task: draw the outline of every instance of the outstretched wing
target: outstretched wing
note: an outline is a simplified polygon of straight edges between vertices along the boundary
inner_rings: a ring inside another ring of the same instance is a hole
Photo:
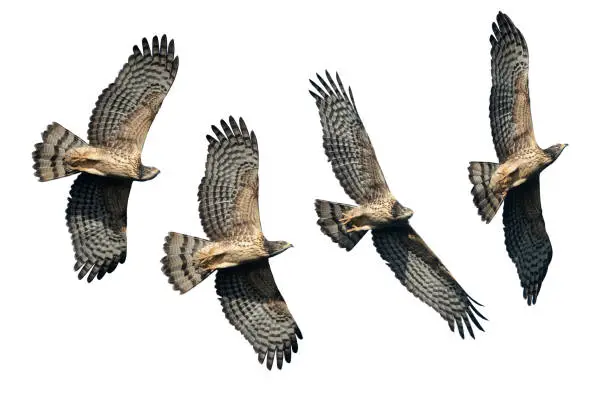
[[[494,144],[500,163],[514,153],[526,148],[536,145],[533,129],[531,114],[528,81],[529,58],[527,44],[522,34],[514,25],[508,16],[500,12],[497,17],[497,24],[493,23],[493,34],[490,38],[491,46],[491,62],[492,84],[490,99],[490,120]]]
[[[253,347],[258,355],[261,364],[267,359],[267,368],[271,369],[276,355],[277,367],[281,370],[284,359],[287,363],[291,363],[291,353],[298,350],[297,339],[302,339],[302,335],[281,294],[276,285],[267,259],[265,260],[217,271],[216,288],[226,317],[235,328],[240,331]]]
[[[535,175],[523,184],[510,190],[505,200],[503,215],[506,248],[510,257],[516,266],[523,289],[523,296],[527,301],[529,305],[535,304],[553,254],[551,243],[545,228],[540,199],[539,175]]]
[[[135,146],[141,151],[149,129],[158,111],[176,76],[180,59],[174,56],[174,42],[167,43],[167,37],[163,35],[160,44],[157,36],[153,37],[152,50],[146,38],[142,39],[142,53],[138,46],[134,46],[133,52],[113,83],[108,86],[99,97],[90,119],[88,134],[90,145],[97,146],[116,147]]]
[[[198,193],[200,217],[204,229],[210,239],[218,240],[232,236],[248,236],[261,234],[258,203],[258,165],[259,160],[257,140],[254,132],[249,132],[244,120],[240,117],[238,125],[233,117],[229,117],[229,125],[222,119],[221,126],[223,132],[216,127],[212,126],[213,131],[217,138],[207,135],[209,143],[205,175],[200,184]]]
[[[132,181],[125,179],[101,177],[85,173],[81,173],[75,181],[71,189],[66,215],[67,225],[72,236],[72,240],[76,261],[74,268],[80,280],[87,275],[88,283],[96,277],[100,279],[107,273],[113,272],[118,264],[125,262],[127,251],[127,205]]]
[[[310,91],[311,95],[315,98],[318,109],[323,130],[324,148],[335,174],[345,191],[356,203],[363,204],[370,202],[379,197],[385,197],[391,194],[377,160],[374,149],[357,111],[352,92],[350,86],[348,96],[338,74],[336,76],[337,86],[330,74],[326,70],[327,82],[317,73],[321,86],[314,82],[310,81],[316,92]]]
[[[464,337],[464,323],[471,337],[475,337],[470,322],[471,321],[479,330],[484,331],[475,315],[487,320],[475,307],[472,302],[477,303],[463,289],[437,257],[410,225],[402,228],[378,229],[373,230],[373,240],[378,252],[393,271],[402,284],[414,295],[437,311],[448,323],[452,332],[456,322],[460,336]]]

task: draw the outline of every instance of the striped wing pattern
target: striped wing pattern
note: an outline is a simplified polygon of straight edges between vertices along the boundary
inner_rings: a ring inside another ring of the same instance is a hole
[[[135,45],[133,52],[113,83],[108,86],[99,97],[90,119],[88,135],[91,146],[102,146],[118,148],[135,147],[141,151],[149,129],[157,113],[177,74],[179,63],[179,58],[174,56],[175,49],[173,39],[168,43],[165,34],[161,39],[161,45],[157,36],[153,37],[152,48],[145,37],[142,41],[142,51]]]
[[[218,271],[216,277],[216,289],[226,317],[230,322],[249,342],[253,347],[258,356],[260,363],[266,362],[267,369],[271,369],[276,359],[277,368],[281,369],[284,361],[291,362],[291,357],[298,349],[298,339],[302,339],[302,335],[281,294],[276,285],[267,259]]]
[[[506,14],[498,13],[497,22],[492,25],[494,34],[490,38],[491,46],[491,62],[492,84],[490,99],[490,121],[495,148],[500,162],[504,162],[511,155],[536,144],[534,135],[531,115],[528,82],[529,57],[527,44],[522,34]]]
[[[415,296],[438,312],[448,323],[453,332],[456,324],[461,337],[464,338],[464,324],[471,337],[475,337],[470,321],[481,331],[484,331],[476,317],[486,319],[475,307],[472,302],[477,303],[463,289],[437,257],[414,230],[409,226],[373,230],[373,240],[378,252],[393,271],[402,284]]]
[[[127,253],[127,206],[132,180],[102,177],[85,173],[81,173],[74,182],[70,192],[70,196],[66,213],[67,224],[71,233],[76,262],[74,269],[78,272],[79,280],[87,275],[87,281],[91,282],[95,278],[101,279],[105,274],[113,272],[119,264],[125,261]]]
[[[209,144],[205,175],[200,183],[198,195],[200,216],[203,228],[210,239],[219,240],[234,236],[249,236],[261,234],[258,203],[258,177],[259,153],[255,133],[249,131],[243,119],[239,118],[239,124],[230,116],[229,123],[221,121],[221,131],[215,126],[211,127],[216,137],[208,135]]]
[[[553,254],[551,243],[545,228],[540,199],[539,175],[536,175],[523,184],[510,190],[505,201],[503,216],[506,248],[510,257],[516,266],[523,290],[523,295],[529,305],[535,304]]]
[[[347,194],[356,202],[360,204],[365,204],[378,198],[390,195],[383,173],[378,163],[373,146],[358,113],[351,89],[347,94],[338,74],[335,82],[330,74],[326,72],[327,81],[317,74],[320,85],[311,80],[310,82],[316,92],[310,91],[316,102],[318,109],[323,130],[324,148],[336,176]]]

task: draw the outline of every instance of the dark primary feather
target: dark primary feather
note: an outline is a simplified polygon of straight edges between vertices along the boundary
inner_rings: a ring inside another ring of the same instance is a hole
[[[281,294],[276,285],[267,259],[218,271],[216,278],[216,289],[226,317],[235,328],[240,331],[253,347],[258,356],[260,363],[266,362],[267,368],[271,370],[275,359],[278,369],[282,369],[283,361],[291,362],[291,353],[298,350],[297,339],[302,339],[302,335]]]
[[[523,184],[510,190],[505,201],[503,215],[506,248],[510,257],[516,266],[523,289],[523,295],[529,305],[535,304],[553,254],[551,243],[545,228],[540,199],[539,175],[535,175]]]
[[[211,127],[216,137],[206,136],[209,142],[206,166],[206,172],[200,184],[198,193],[200,217],[204,229],[210,239],[219,240],[232,236],[249,235],[261,232],[258,204],[258,173],[259,155],[257,141],[254,132],[250,132],[241,117],[238,124],[231,116],[228,123],[221,121],[222,132],[216,126]]]
[[[490,97],[490,122],[492,130],[493,140],[499,160],[503,162],[509,156],[518,151],[535,143],[529,102],[528,81],[529,55],[526,41],[521,33],[506,14],[499,13],[497,17],[497,24],[493,23],[493,34],[490,38],[491,46],[491,63],[492,85]]]
[[[376,158],[375,152],[364,126],[357,111],[351,89],[347,95],[339,76],[336,75],[337,86],[330,74],[326,70],[327,82],[321,76],[317,75],[320,85],[313,81],[309,81],[317,92],[310,91],[311,95],[315,98],[323,130],[324,148],[336,176],[347,194],[355,201],[360,204],[368,203],[379,197],[384,197],[390,194],[384,176]]]
[[[118,264],[125,262],[127,251],[127,206],[132,180],[96,176],[82,172],[75,181],[71,189],[66,215],[67,224],[71,233],[76,262],[74,269],[79,273],[79,280],[87,275],[87,279],[90,283],[96,276],[99,280],[107,273],[113,272]]]
[[[479,304],[471,298],[451,275],[439,259],[429,248],[411,226],[407,225],[406,227],[399,227],[373,230],[373,240],[378,252],[393,271],[402,284],[412,293],[439,313],[448,323],[453,332],[456,323],[460,337],[464,338],[464,326],[473,338],[472,322],[479,330],[484,331],[475,315],[487,320],[475,307],[472,302]]]
[[[120,147],[124,144],[135,144],[141,151],[149,128],[158,111],[176,76],[179,64],[179,58],[174,56],[174,43],[172,39],[169,43],[163,34],[160,45],[157,35],[153,39],[152,49],[145,37],[142,41],[142,51],[135,45],[133,52],[113,83],[108,86],[99,97],[90,119],[88,134],[90,145],[95,146]]]

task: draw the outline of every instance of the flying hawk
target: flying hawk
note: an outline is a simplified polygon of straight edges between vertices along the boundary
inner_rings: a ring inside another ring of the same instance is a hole
[[[448,323],[451,330],[457,325],[459,334],[464,338],[464,324],[470,335],[474,337],[471,321],[478,329],[483,330],[475,315],[484,318],[471,302],[477,303],[463,289],[438,258],[409,224],[414,211],[401,205],[392,194],[388,187],[368,135],[357,111],[351,88],[347,94],[338,75],[336,75],[337,86],[330,74],[326,71],[327,81],[317,74],[320,84],[310,81],[316,92],[310,92],[316,101],[323,130],[324,148],[335,174],[345,191],[359,206],[316,200],[315,205],[319,218],[318,223],[322,231],[341,247],[349,251],[358,243],[368,230],[372,230],[374,245],[400,281],[411,293],[437,311]]]
[[[155,168],[142,165],[141,153],[149,129],[176,76],[180,59],[174,55],[174,41],[167,42],[165,34],[160,41],[155,35],[151,48],[146,38],[142,40],[142,51],[136,46],[115,80],[101,93],[91,116],[88,131],[89,145],[73,133],[56,123],[51,124],[42,135],[43,142],[36,144],[33,154],[35,174],[41,181],[49,181],[81,172],[71,188],[66,215],[67,224],[72,237],[76,261],[74,268],[80,280],[86,276],[88,282],[114,271],[119,263],[125,262],[127,251],[127,207],[132,181],[145,181],[154,178],[160,171]]]
[[[540,199],[539,174],[557,159],[567,145],[557,144],[542,150],[536,142],[532,123],[528,82],[529,55],[526,40],[507,15],[500,12],[497,17],[497,24],[493,23],[493,33],[490,37],[492,85],[490,99],[490,121],[494,143],[499,163],[469,162],[469,178],[473,186],[472,190],[473,200],[483,221],[489,223],[505,199],[503,215],[506,248],[510,257],[516,266],[523,290],[523,296],[529,305],[535,304],[552,257],[552,247],[545,228]]]
[[[210,240],[203,239],[172,232],[168,234],[164,247],[166,255],[162,260],[162,269],[175,289],[184,294],[217,270],[216,289],[226,317],[235,328],[240,331],[253,347],[258,355],[260,363],[267,359],[267,368],[271,370],[276,355],[277,368],[282,369],[283,359],[289,364],[293,352],[298,350],[297,338],[302,339],[302,335],[281,294],[274,281],[268,259],[283,252],[293,246],[285,241],[268,241],[262,233],[258,205],[258,181],[259,151],[255,134],[249,130],[241,117],[238,124],[231,116],[229,122],[221,121],[222,131],[212,125],[215,137],[208,135],[208,153],[205,175],[198,190],[199,212],[203,228]]]

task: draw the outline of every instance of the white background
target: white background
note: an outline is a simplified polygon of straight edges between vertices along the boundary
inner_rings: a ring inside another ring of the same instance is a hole
[[[605,3],[577,2],[571,5],[511,1],[387,3],[311,2],[188,4],[177,1],[10,4],[3,5],[2,110],[2,270],[0,286],[0,406],[6,407],[63,407],[342,406],[574,406],[608,406],[611,356],[609,234],[609,161],[612,78],[609,9]],[[198,218],[196,192],[205,167],[206,135],[211,126],[229,115],[242,116],[258,136],[261,153],[260,203],[263,228],[268,238],[289,240],[296,247],[271,261],[276,280],[303,332],[299,353],[280,372],[260,366],[250,345],[224,319],[211,278],[183,297],[172,291],[160,269],[164,235],[172,230],[204,237]],[[89,116],[100,91],[111,82],[139,39],[165,33],[175,40],[180,63],[177,79],[150,131],[143,156],[143,163],[161,168],[161,176],[150,182],[134,184],[130,198],[128,258],[113,274],[91,284],[77,280],[64,213],[73,177],[41,184],[33,177],[31,151],[49,122],[56,120],[85,139]],[[340,72],[345,85],[350,85],[390,187],[401,202],[416,212],[411,222],[472,297],[487,306],[481,310],[490,319],[475,339],[461,340],[434,311],[409,294],[379,258],[368,236],[349,254],[319,232],[313,202],[315,197],[349,203],[324,156],[318,113],[309,92],[308,79],[327,69]],[[560,142],[571,145],[541,177],[543,211],[555,254],[536,307],[528,307],[505,247],[500,213],[489,226],[480,221],[471,199],[466,167],[470,160],[495,161],[488,116],[491,24],[500,8],[511,17],[526,37],[531,54],[530,83],[535,132],[542,148]]]

